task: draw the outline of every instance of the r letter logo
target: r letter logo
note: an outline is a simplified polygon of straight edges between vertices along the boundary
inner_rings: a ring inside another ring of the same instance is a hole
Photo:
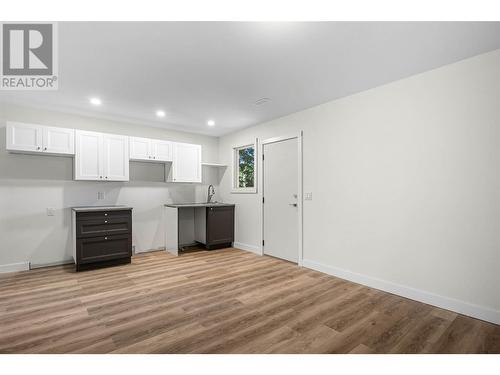
[[[7,90],[55,90],[58,88],[57,55],[57,25],[53,23],[3,23],[1,26],[1,66],[0,89]]]

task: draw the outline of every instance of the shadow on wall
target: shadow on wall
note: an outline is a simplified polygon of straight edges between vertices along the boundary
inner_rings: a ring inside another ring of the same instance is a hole
[[[73,180],[73,158],[69,157],[38,155],[31,155],[6,152],[6,128],[4,125],[0,130],[0,178],[11,179],[26,179]]]

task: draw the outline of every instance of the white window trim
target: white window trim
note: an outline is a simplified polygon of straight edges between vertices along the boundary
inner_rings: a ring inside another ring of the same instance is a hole
[[[233,146],[231,150],[232,154],[232,170],[231,189],[231,193],[240,194],[257,194],[257,187],[258,183],[257,179],[258,173],[257,174],[258,158],[258,138],[253,143],[249,143],[235,146]],[[237,167],[238,160],[237,156],[237,150],[248,147],[254,147],[254,187],[248,188],[241,188],[237,187],[237,172],[238,168]]]

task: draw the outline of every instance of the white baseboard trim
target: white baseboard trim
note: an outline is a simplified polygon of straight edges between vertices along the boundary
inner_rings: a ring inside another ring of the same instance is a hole
[[[150,249],[143,249],[135,250],[134,254],[138,254],[152,252],[161,251],[165,251],[165,247],[158,247],[160,248]]]
[[[14,263],[10,264],[0,265],[0,273],[16,272],[21,271],[26,271],[30,269],[30,263],[28,262],[21,262],[19,263]]]
[[[53,262],[45,263],[41,263],[35,264],[37,263],[31,263],[30,268],[30,269],[34,269],[41,268],[57,266],[64,265],[73,264],[75,263],[73,259],[72,258],[66,260]]]
[[[344,279],[373,288],[438,307],[500,325],[500,311],[459,300],[439,295],[407,286],[376,278],[357,273],[347,270],[304,259],[301,266]]]
[[[254,253],[258,255],[263,255],[261,254],[261,250],[258,246],[250,245],[238,242],[234,242],[233,245],[233,247],[243,250],[248,251]]]

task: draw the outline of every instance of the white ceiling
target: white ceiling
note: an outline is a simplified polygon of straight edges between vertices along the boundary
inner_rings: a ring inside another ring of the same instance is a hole
[[[166,22],[154,23],[124,22],[84,23],[68,22],[59,24],[59,90],[54,92],[0,92],[0,100],[149,125],[202,133],[218,136],[259,123],[482,53],[500,48],[500,23],[450,22],[422,23],[354,22],[281,23],[191,22]],[[91,106],[88,100],[94,96],[100,97],[104,103],[99,108]],[[167,117],[160,119],[154,115],[157,109],[164,109]],[[263,97],[272,99],[267,103],[259,106],[254,102]],[[206,125],[207,119],[215,119],[216,126],[211,128]]]

